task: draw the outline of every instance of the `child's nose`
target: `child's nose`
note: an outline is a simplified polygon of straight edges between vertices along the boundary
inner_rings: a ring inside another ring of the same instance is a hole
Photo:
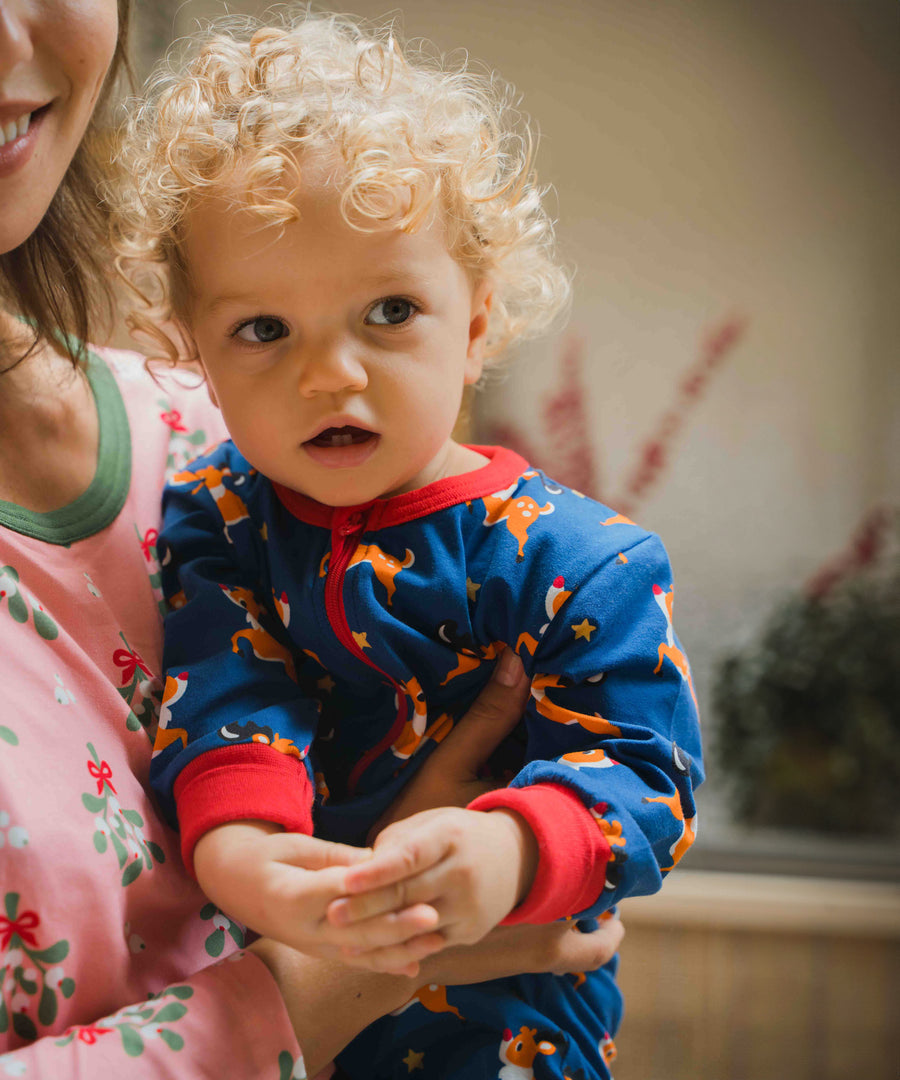
[[[368,380],[365,367],[350,342],[336,340],[319,344],[306,348],[301,358],[298,386],[301,396],[310,397],[323,393],[357,392],[366,388]]]

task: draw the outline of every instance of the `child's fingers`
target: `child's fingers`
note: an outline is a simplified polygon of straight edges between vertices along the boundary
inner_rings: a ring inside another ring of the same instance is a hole
[[[326,909],[330,903],[345,894],[344,881],[345,867],[328,867],[312,872],[279,861],[270,864],[266,877],[259,891],[258,902],[259,914],[256,920],[261,924],[256,928],[277,937],[271,927],[277,925],[329,926],[325,919]]]
[[[415,904],[399,912],[393,912],[347,926],[338,928],[326,924],[325,938],[360,953],[403,944],[424,933],[438,931],[441,917],[436,908],[427,904]]]
[[[391,837],[375,850],[371,858],[348,869],[345,878],[346,893],[357,894],[383,888],[416,876],[435,865],[447,855],[448,845],[447,838],[432,829],[422,828],[415,831],[410,830],[406,836]],[[386,829],[381,837],[388,838],[390,833]],[[403,821],[400,826],[406,827],[407,823]]]
[[[285,864],[311,870],[318,870],[330,867],[339,867],[350,866],[369,861],[373,856],[370,848],[358,848],[299,833],[280,833],[267,839],[272,858]]]
[[[444,948],[447,943],[441,933],[429,933],[417,937],[398,945],[375,949],[360,953],[354,950],[344,950],[342,957],[345,963],[377,972],[393,974],[403,974],[413,978],[418,972],[418,965],[420,961]]]
[[[328,907],[326,916],[331,924],[337,927],[349,926],[379,916],[401,911],[414,904],[425,903],[435,898],[430,890],[418,888],[420,878],[415,878],[398,882],[380,889],[334,900]]]

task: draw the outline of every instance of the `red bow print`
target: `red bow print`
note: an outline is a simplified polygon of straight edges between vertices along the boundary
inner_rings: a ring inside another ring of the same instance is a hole
[[[171,411],[165,412],[160,414],[160,419],[175,432],[187,432],[188,428],[181,423],[182,415],[178,409],[172,409]]]
[[[141,547],[146,560],[150,561],[152,557],[150,548],[155,545],[159,535],[158,530],[150,528],[141,541]]]
[[[99,795],[103,793],[104,784],[106,784],[113,793],[117,794],[116,790],[111,782],[112,772],[110,766],[105,760],[101,762],[99,768],[94,762],[89,760],[87,763],[89,773],[97,780],[97,794]]]
[[[4,916],[0,916],[0,947],[7,948],[13,936],[17,935],[26,945],[36,946],[38,941],[32,932],[40,923],[39,917],[35,911],[25,911],[16,920],[11,920]]]
[[[113,655],[113,660],[116,666],[123,667],[122,686],[129,682],[134,678],[137,667],[146,675],[150,677],[151,673],[144,663],[141,657],[135,652],[130,652],[125,649],[118,649]]]

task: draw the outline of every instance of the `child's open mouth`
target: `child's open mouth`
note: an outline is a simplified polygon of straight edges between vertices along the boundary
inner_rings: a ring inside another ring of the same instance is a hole
[[[338,427],[328,427],[312,438],[306,441],[302,445],[311,458],[319,464],[331,467],[352,467],[362,464],[377,447],[380,436],[370,430],[350,425]]]

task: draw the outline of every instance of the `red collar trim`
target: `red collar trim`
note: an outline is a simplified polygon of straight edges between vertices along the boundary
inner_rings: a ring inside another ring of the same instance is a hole
[[[293,516],[306,523],[330,529],[340,525],[353,515],[364,515],[366,529],[371,530],[397,525],[467,501],[495,493],[511,485],[529,466],[526,460],[516,453],[503,447],[472,445],[472,449],[489,459],[488,464],[473,471],[439,480],[413,491],[355,506],[337,507],[327,506],[273,481],[272,485],[280,501]]]

